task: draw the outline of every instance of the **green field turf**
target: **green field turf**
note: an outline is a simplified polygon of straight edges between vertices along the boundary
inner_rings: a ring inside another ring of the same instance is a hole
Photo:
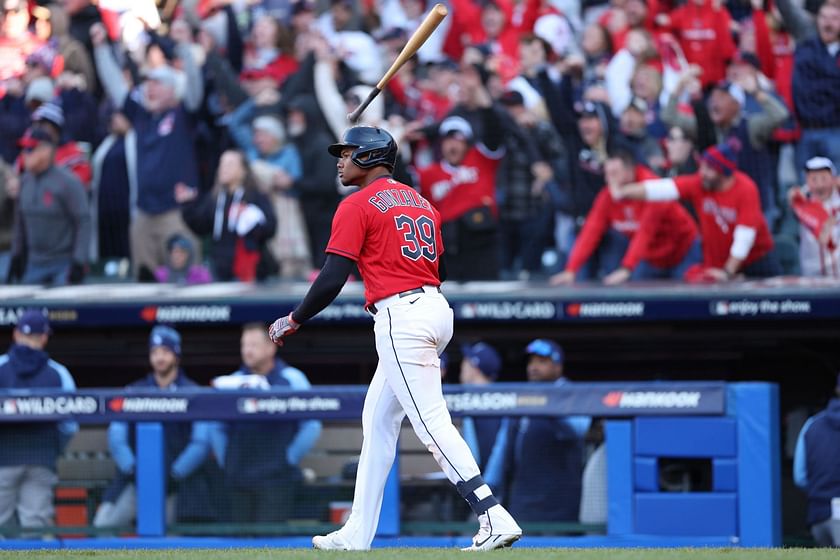
[[[249,549],[207,549],[125,550],[27,551],[0,551],[0,560],[13,559],[41,560],[64,559],[105,559],[124,560],[147,559],[184,560],[300,560],[351,558],[370,560],[443,560],[467,557],[471,555],[452,549],[414,549],[404,548],[380,549],[365,553],[353,552],[325,552],[308,549],[292,549],[253,548]],[[840,556],[836,550],[795,548],[783,549],[740,549],[736,548],[718,549],[540,549],[514,548],[477,554],[482,558],[512,560],[727,560],[837,560]]]

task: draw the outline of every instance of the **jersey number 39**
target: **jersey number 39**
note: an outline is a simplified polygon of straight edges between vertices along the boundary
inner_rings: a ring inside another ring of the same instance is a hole
[[[421,216],[415,219],[403,214],[395,217],[395,221],[397,229],[403,236],[404,241],[401,246],[401,251],[404,256],[414,261],[422,257],[433,262],[437,259],[436,240],[436,234],[433,220],[427,216]]]

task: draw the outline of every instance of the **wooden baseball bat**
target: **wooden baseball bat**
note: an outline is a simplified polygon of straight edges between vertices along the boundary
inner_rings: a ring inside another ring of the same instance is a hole
[[[397,72],[420,48],[439,25],[448,12],[445,5],[438,3],[431,10],[409,39],[400,53],[375,87],[361,104],[351,113],[346,116],[350,124],[355,124],[368,106],[385,87]]]

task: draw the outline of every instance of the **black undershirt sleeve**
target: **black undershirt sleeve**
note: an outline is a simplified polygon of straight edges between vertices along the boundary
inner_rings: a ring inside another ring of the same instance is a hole
[[[441,254],[439,258],[438,271],[439,279],[442,284],[447,278],[446,259],[445,254]]]
[[[324,266],[311,286],[303,300],[292,313],[293,320],[298,323],[303,323],[312,318],[329,305],[339,294],[355,264],[352,259],[328,252]]]

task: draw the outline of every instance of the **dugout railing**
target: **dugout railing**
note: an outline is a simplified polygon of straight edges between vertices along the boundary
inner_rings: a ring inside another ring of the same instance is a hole
[[[745,383],[686,382],[680,383],[576,383],[562,386],[502,383],[483,388],[444,387],[452,416],[560,416],[582,414],[606,419],[608,513],[606,533],[567,537],[532,535],[543,531],[535,525],[522,545],[547,546],[776,546],[781,545],[780,465],[778,390],[772,383]],[[319,418],[328,422],[360,422],[365,386],[317,387],[310,391],[221,391],[199,389],[168,394],[147,391],[81,390],[75,393],[9,392],[0,393],[0,422],[7,423],[74,419],[83,424],[103,424],[116,420],[136,423],[137,524],[124,532],[139,538],[60,538],[49,542],[48,547],[205,546],[307,546],[308,537],[282,537],[276,526],[254,527],[246,540],[239,531],[199,524],[166,527],[163,421],[244,420],[280,421]],[[425,522],[401,523],[399,467],[396,463],[387,483],[376,546],[399,544],[417,546],[465,544],[469,525],[449,522],[445,528]],[[697,479],[696,483],[676,489],[666,487],[667,470],[681,465],[684,477]],[[288,527],[288,534],[307,535],[334,528],[334,524],[318,522]],[[61,537],[79,533],[113,535],[116,531],[85,531],[81,528],[65,527],[42,531]],[[0,547],[44,547],[45,540],[5,540]],[[577,530],[597,532],[599,528],[578,526]],[[174,532],[180,535],[203,534],[199,537],[170,536]],[[263,533],[276,536],[258,538]]]

